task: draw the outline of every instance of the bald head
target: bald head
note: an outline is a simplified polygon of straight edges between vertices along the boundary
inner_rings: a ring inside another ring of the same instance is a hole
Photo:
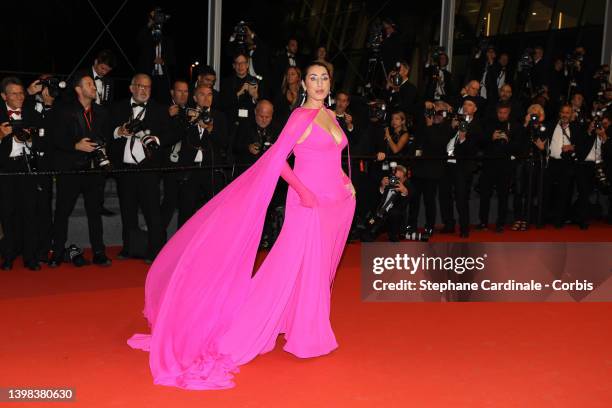
[[[255,110],[255,119],[258,126],[262,128],[266,128],[270,123],[272,119],[273,115],[274,108],[272,103],[267,100],[263,99],[257,103]]]

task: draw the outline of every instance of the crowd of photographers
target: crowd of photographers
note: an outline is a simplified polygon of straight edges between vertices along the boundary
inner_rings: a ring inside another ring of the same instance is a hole
[[[76,73],[66,83],[46,74],[27,86],[16,77],[5,77],[0,85],[3,102],[0,107],[0,169],[5,174],[0,185],[0,219],[2,226],[2,269],[10,270],[17,255],[22,255],[26,268],[39,271],[41,262],[53,267],[67,261],[79,266],[89,263],[81,249],[68,243],[68,222],[79,196],[83,195],[94,265],[110,266],[104,245],[102,216],[110,213],[104,206],[105,182],[110,177],[116,178],[122,228],[122,247],[118,259],[141,258],[150,264],[163,245],[175,211],[180,228],[204,203],[245,170],[274,143],[291,111],[303,103],[302,68],[313,59],[325,64],[333,76],[334,68],[323,46],[310,58],[301,55],[297,38],[290,38],[282,51],[274,54],[248,24],[239,23],[224,48],[232,60],[233,73],[222,79],[219,92],[214,87],[218,77],[211,67],[198,67],[193,83],[173,77],[174,53],[172,40],[160,31],[166,16],[155,10],[138,40],[142,44],[138,71],[129,84],[129,98],[117,100],[112,71],[118,62],[107,49],[98,53],[91,66]],[[520,231],[550,223],[559,228],[572,221],[584,230],[597,215],[592,199],[593,192],[609,198],[612,156],[609,126],[612,116],[612,91],[605,66],[595,70],[586,64],[584,47],[562,60],[549,61],[541,47],[526,51],[514,65],[507,55],[488,45],[475,54],[465,85],[459,87],[447,67],[448,58],[442,49],[433,49],[424,65],[424,82],[418,89],[410,80],[410,64],[402,59],[395,25],[385,21],[372,67],[383,65],[383,81],[372,80],[360,96],[334,87],[328,101],[349,141],[353,183],[357,190],[357,208],[351,237],[367,241],[376,239],[385,229],[390,240],[429,240],[439,220],[444,224],[440,232],[469,236],[471,223],[487,230],[492,194],[497,195],[497,216],[494,229],[502,233],[505,228]],[[261,246],[270,247],[282,226],[285,185],[280,181],[271,203]],[[470,199],[480,199],[477,220],[470,213]],[[139,230],[138,210],[145,216],[146,232]],[[424,208],[425,225],[418,225],[421,202]],[[510,197],[513,219],[508,218]],[[44,172],[63,172],[53,177]]]

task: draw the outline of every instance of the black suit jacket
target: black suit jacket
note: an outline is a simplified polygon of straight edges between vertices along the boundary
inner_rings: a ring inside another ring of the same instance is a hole
[[[413,167],[414,177],[425,179],[438,179],[442,178],[444,171],[444,159],[433,159],[433,157],[443,157],[447,155],[446,147],[449,141],[454,134],[449,121],[444,122],[430,126],[424,126],[422,130],[418,133],[417,140],[417,145],[422,151],[422,159],[416,159]]]
[[[425,79],[425,84],[424,99],[426,100],[433,101],[435,93],[437,81],[433,78],[438,74],[436,66],[431,65],[427,67],[426,66],[424,71]],[[448,102],[448,103],[452,103],[452,98],[454,98],[454,94],[453,79],[452,73],[445,69],[441,69],[444,75],[444,89],[445,95],[441,99]]]
[[[91,167],[91,154],[84,152],[75,149],[75,144],[84,138],[89,138],[95,142],[102,143],[108,146],[109,136],[109,118],[106,109],[94,103],[92,105],[92,114],[91,131],[87,126],[84,115],[84,107],[78,102],[60,105],[55,112],[52,129],[52,138],[54,149],[54,168],[58,170],[69,170],[86,169]]]
[[[193,166],[195,158],[198,152],[198,148],[202,148],[203,153],[202,164],[207,165],[227,164],[227,156],[226,152],[229,144],[226,121],[224,115],[220,112],[212,110],[211,115],[213,119],[213,131],[209,134],[206,130],[200,140],[198,126],[190,126],[182,133],[181,144],[181,149],[179,153],[179,165]]]
[[[131,98],[120,101],[111,106],[109,134],[109,152],[111,161],[116,168],[123,168],[123,156],[126,143],[128,139],[124,137],[114,138],[113,134],[116,128],[127,122],[132,116]],[[150,99],[146,105],[146,110],[143,121],[146,129],[149,129],[152,136],[158,136],[161,147],[172,144],[175,138],[170,130],[169,115],[166,107]],[[151,159],[146,158],[139,164],[144,167],[159,167],[162,162],[162,153],[163,149],[158,149],[157,153]]]
[[[35,111],[33,105],[29,103],[25,103],[21,110],[22,114],[22,121],[25,126],[39,128],[43,125],[41,115]],[[4,168],[12,150],[12,136],[5,136],[0,145],[0,167]],[[41,138],[37,135],[33,135],[32,140],[32,150],[41,151],[46,153],[49,149],[48,140],[50,139],[46,136]],[[10,122],[6,105],[3,100],[0,104],[0,123]]]
[[[478,153],[479,149],[482,145],[483,137],[483,133],[481,125],[477,117],[468,124],[466,137],[464,142],[460,143],[458,138],[454,148],[454,157],[456,158],[458,170],[467,173],[471,173],[476,170],[477,162],[473,157]],[[456,129],[452,134],[453,138],[456,133]]]
[[[224,79],[222,83],[220,95],[220,104],[216,107],[221,109],[226,115],[227,120],[232,124],[237,121],[240,122],[246,119],[250,119],[254,118],[254,110],[256,103],[254,103],[250,95],[246,92],[242,93],[239,97],[236,95],[238,91],[250,77],[248,74],[245,78],[238,78],[235,74],[229,77]],[[260,82],[259,89],[259,99],[263,99],[267,97],[265,93],[266,86]],[[238,113],[240,109],[246,109],[248,112],[248,118],[239,118]]]
[[[398,92],[390,93],[389,96],[390,104],[393,109],[397,109],[403,111],[406,115],[410,115],[414,117],[416,113],[417,91],[417,87],[408,81],[405,81],[400,87]]]

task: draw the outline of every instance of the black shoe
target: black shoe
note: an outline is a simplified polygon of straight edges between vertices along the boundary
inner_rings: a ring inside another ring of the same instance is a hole
[[[112,262],[104,253],[98,253],[94,255],[92,260],[93,264],[100,266],[105,267],[111,266]]]
[[[429,238],[434,235],[434,228],[431,228],[425,227],[424,232]]]
[[[554,224],[554,228],[557,229],[561,229],[565,226],[563,225],[565,224],[561,223],[558,222]]]
[[[91,263],[82,256],[84,255],[77,255],[72,258],[72,262],[74,266],[78,267],[82,267],[87,265]]]
[[[1,267],[2,270],[8,271],[12,269],[13,265],[13,260],[7,259],[5,259],[2,264]]]
[[[117,256],[117,259],[122,260],[130,259],[131,258],[128,251],[124,249],[122,249]]]
[[[36,260],[33,260],[31,261],[24,262],[24,266],[28,269],[32,271],[38,271],[42,269]]]
[[[102,207],[100,211],[100,215],[109,217],[117,215],[116,213],[104,207]]]
[[[495,232],[498,233],[503,233],[504,231],[504,226],[502,225],[497,225],[495,229]]]
[[[58,267],[63,261],[63,259],[54,255],[49,259],[48,264],[49,267],[54,268]]]
[[[440,233],[454,233],[455,231],[455,227],[456,226],[452,225],[445,224],[441,230],[440,229]]]
[[[144,260],[145,264],[150,265],[153,263],[153,260],[149,258],[145,258]]]
[[[579,228],[582,230],[587,230],[589,228],[589,224],[582,222],[584,223],[579,223]]]
[[[469,230],[465,229],[461,229],[460,232],[459,236],[462,238],[468,238],[469,236]]]
[[[483,223],[479,224],[476,228],[477,230],[482,231],[487,231],[488,229],[488,227],[486,223]]]

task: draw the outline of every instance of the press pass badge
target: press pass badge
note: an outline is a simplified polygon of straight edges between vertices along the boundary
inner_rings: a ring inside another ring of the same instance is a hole
[[[248,110],[246,109],[239,109],[238,112],[238,116],[242,118],[248,118]]]

